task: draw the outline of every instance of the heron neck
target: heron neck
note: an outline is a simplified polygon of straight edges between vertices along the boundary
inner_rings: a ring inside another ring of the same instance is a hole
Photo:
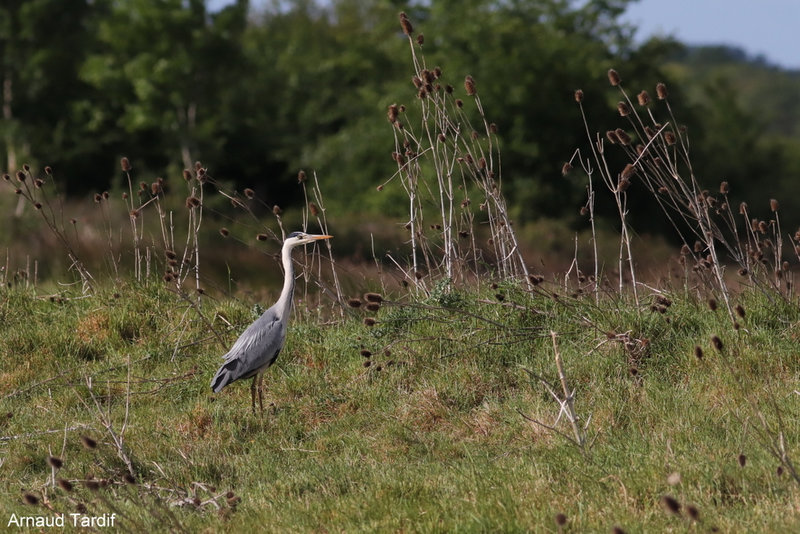
[[[291,255],[292,247],[284,246],[282,249],[282,263],[284,271],[284,283],[277,305],[281,309],[281,313],[285,318],[290,313],[292,305],[293,293],[295,284],[293,263]]]

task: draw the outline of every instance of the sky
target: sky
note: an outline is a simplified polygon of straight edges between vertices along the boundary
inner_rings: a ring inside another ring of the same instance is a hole
[[[787,69],[800,70],[800,0],[640,0],[631,4],[622,19],[639,27],[636,40],[642,40],[652,35],[670,35],[688,45],[709,44],[725,44],[741,48],[751,56],[762,56],[770,63]]]

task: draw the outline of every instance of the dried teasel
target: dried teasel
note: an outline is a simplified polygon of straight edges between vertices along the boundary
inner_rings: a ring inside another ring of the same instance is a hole
[[[720,194],[726,195],[729,194],[730,189],[729,187],[729,183],[726,181],[721,181],[719,190]]]
[[[397,104],[392,104],[388,106],[387,115],[389,122],[394,123],[397,119],[399,115],[399,109]]]
[[[677,139],[675,135],[672,131],[666,131],[664,134],[664,139],[666,143],[670,146],[675,144],[677,141]]]
[[[621,144],[626,146],[631,143],[631,138],[623,129],[619,128],[615,130],[615,132],[617,138]]]
[[[467,95],[471,96],[475,95],[476,91],[475,82],[472,76],[466,75],[464,82],[465,90]]]
[[[621,79],[618,73],[614,68],[610,69],[607,71],[609,81],[612,86],[617,86],[621,83]]]
[[[663,495],[660,500],[665,509],[674,514],[678,515],[680,512],[681,506],[679,502],[673,497],[669,495]]]
[[[315,203],[314,202],[310,202],[308,206],[309,208],[309,212],[313,217],[317,217],[319,214],[319,209]]]
[[[629,180],[631,176],[636,173],[636,169],[634,165],[628,162],[621,173],[621,175],[622,179]]]
[[[610,130],[606,132],[606,139],[613,144],[619,144],[620,142],[619,138],[614,130]]]
[[[624,117],[629,115],[630,113],[630,109],[627,103],[620,101],[617,105],[617,109],[620,115],[620,116]]]
[[[422,46],[424,43],[424,35],[420,33],[420,34],[417,35],[417,41],[418,45]]]
[[[383,296],[378,293],[373,292],[369,292],[364,294],[364,299],[369,302],[382,303],[383,301]]]
[[[361,299],[355,298],[351,298],[347,300],[348,306],[358,309],[357,308],[361,307],[362,303]]]
[[[260,233],[256,235],[256,239],[259,241],[267,241],[268,237],[266,234]]]
[[[770,199],[770,208],[772,212],[777,212],[779,209],[779,202],[775,199]]]
[[[282,213],[282,209],[277,205],[274,205],[272,209],[272,211],[274,215],[278,216]]]
[[[722,340],[717,335],[713,335],[711,339],[713,345],[717,351],[722,352],[724,346]]]
[[[579,89],[576,89],[574,93],[574,98],[577,103],[581,103],[582,102],[584,98],[584,94],[583,90]]]
[[[409,20],[407,15],[404,11],[399,14],[400,25],[404,34],[409,36],[413,34],[413,27]]]
[[[223,227],[219,230],[220,235],[224,237],[228,237],[230,232],[229,231],[227,228]]]
[[[665,84],[660,82],[656,85],[656,91],[657,95],[660,100],[665,100],[668,96],[668,92]]]
[[[573,168],[573,167],[570,162],[565,162],[562,166],[561,172],[562,176],[565,176],[569,174],[569,173]]]
[[[646,90],[642,90],[639,94],[638,92],[637,98],[639,105],[643,106],[647,106],[651,101],[650,97],[647,91]]]
[[[199,198],[198,198],[194,196],[190,196],[186,198],[185,204],[187,208],[192,209],[199,207],[201,203]]]
[[[56,469],[61,469],[63,466],[63,461],[61,458],[54,456],[49,456],[47,459],[48,464],[53,468]]]
[[[247,199],[253,199],[255,195],[255,193],[253,189],[249,188],[245,188],[243,191],[243,193]]]
[[[131,171],[132,168],[129,159],[126,157],[122,157],[120,161],[121,169],[123,172],[127,172]]]
[[[302,184],[302,183],[306,182],[307,178],[306,174],[304,170],[300,170],[299,172],[298,170],[298,183]]]

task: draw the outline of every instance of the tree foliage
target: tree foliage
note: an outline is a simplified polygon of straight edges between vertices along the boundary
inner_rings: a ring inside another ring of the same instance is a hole
[[[408,46],[397,22],[397,12],[406,11],[425,41],[421,46],[428,61],[442,68],[444,80],[462,92],[465,75],[474,76],[487,115],[499,128],[504,186],[512,199],[515,218],[525,221],[544,216],[573,220],[584,195],[582,184],[561,178],[561,165],[586,136],[571,95],[581,87],[587,96],[584,106],[598,131],[613,126],[615,102],[604,74],[612,66],[643,88],[681,77],[676,69],[661,69],[667,58],[675,58],[676,43],[654,40],[640,45],[632,42],[632,29],[618,19],[631,0],[599,0],[577,3],[566,0],[445,0],[412,3],[384,0],[296,0],[263,4],[237,0],[212,11],[204,0],[13,0],[0,7],[0,65],[5,91],[0,160],[9,171],[25,162],[53,165],[73,193],[110,187],[118,175],[118,158],[126,154],[143,174],[177,176],[195,160],[203,160],[216,178],[253,188],[270,203],[287,205],[300,201],[295,176],[300,167],[320,173],[330,209],[360,213],[399,213],[398,191],[374,189],[394,172],[392,131],[384,115],[389,104],[417,105]],[[701,90],[712,96],[705,104],[693,99],[680,114],[696,134],[695,164],[712,184],[724,179],[746,190],[759,166],[782,162],[786,169],[799,168],[797,143],[760,143],[763,124],[753,119],[751,109],[722,83],[705,82]],[[784,136],[794,134],[785,121],[776,132]],[[787,170],[775,186],[786,188]],[[748,161],[736,162],[744,151]]]

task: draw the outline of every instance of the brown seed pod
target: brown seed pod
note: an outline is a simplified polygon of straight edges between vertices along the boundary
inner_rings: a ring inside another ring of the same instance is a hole
[[[664,100],[667,98],[668,94],[666,86],[664,83],[658,83],[656,86],[656,91],[657,95],[660,100]]]
[[[468,75],[465,78],[464,84],[467,95],[471,96],[475,95],[476,91],[475,82],[472,76]]]
[[[577,103],[581,103],[583,101],[584,97],[584,93],[581,89],[577,89],[574,93],[574,98]]]
[[[122,157],[120,161],[121,168],[123,172],[127,172],[131,171],[132,168],[128,158],[126,157]]]
[[[609,81],[612,86],[617,86],[621,83],[621,79],[618,73],[614,68],[608,70],[608,77]]]

